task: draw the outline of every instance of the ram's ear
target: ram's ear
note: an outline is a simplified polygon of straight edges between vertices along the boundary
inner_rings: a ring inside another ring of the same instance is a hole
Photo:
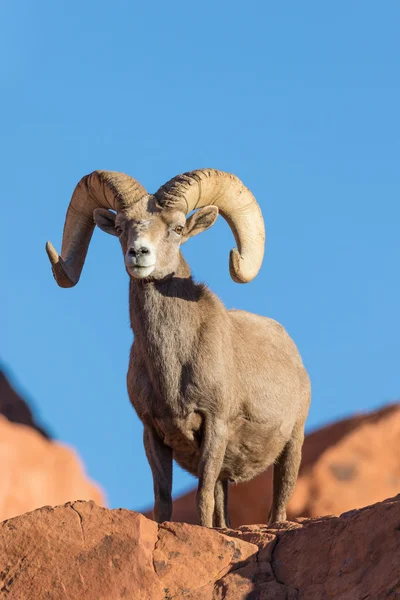
[[[118,235],[115,228],[115,222],[116,214],[111,211],[107,209],[101,208],[96,208],[93,213],[93,217],[96,224],[100,229],[109,234],[116,236]]]
[[[204,231],[210,227],[214,224],[218,216],[218,207],[209,205],[198,210],[192,215],[187,219],[185,227],[182,236],[182,243],[186,242],[190,238]]]

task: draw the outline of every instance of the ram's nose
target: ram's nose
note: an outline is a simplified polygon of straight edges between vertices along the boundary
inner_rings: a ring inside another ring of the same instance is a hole
[[[131,246],[128,251],[128,255],[134,257],[134,258],[138,258],[147,254],[149,254],[150,251],[148,247],[142,245],[138,247],[132,246]]]

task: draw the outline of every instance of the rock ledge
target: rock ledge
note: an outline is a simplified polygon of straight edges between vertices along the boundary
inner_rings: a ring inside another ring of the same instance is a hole
[[[45,507],[0,523],[0,599],[36,600],[93,600],[169,600],[180,598],[195,600],[270,600],[319,599],[358,600],[400,597],[400,495],[392,499],[336,517],[301,519],[284,523],[275,529],[260,525],[244,526],[236,530],[211,530],[183,523],[164,523],[159,525],[138,513],[122,509],[114,510],[99,507],[93,502],[78,501],[54,508]]]

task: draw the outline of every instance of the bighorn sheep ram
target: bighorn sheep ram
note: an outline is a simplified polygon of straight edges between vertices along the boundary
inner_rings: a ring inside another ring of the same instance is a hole
[[[198,478],[197,507],[201,525],[223,527],[228,524],[227,505],[228,482],[241,482],[254,478],[274,462],[273,501],[269,522],[285,520],[287,504],[296,483],[310,398],[309,378],[293,341],[277,321],[238,310],[227,310],[219,299],[202,284],[195,283],[180,250],[181,244],[214,224],[219,210],[232,229],[238,248],[230,252],[230,273],[235,282],[249,282],[258,273],[263,258],[265,234],[261,211],[253,195],[235,175],[211,169],[203,169],[176,176],[151,196],[134,178],[118,172],[95,171],[81,179],[74,191],[66,217],[60,258],[49,241],[46,247],[56,282],[63,288],[78,284],[95,223],[104,231],[118,237],[123,250],[125,266],[130,278],[130,319],[134,337],[127,378],[130,399],[144,426],[144,445],[153,476],[155,501],[154,512],[156,521],[172,520],[172,459]]]

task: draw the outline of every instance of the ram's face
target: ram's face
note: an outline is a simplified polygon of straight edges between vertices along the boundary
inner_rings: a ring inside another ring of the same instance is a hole
[[[175,210],[171,211],[164,210],[157,214],[146,214],[132,218],[119,214],[116,220],[115,228],[123,249],[126,269],[131,276],[138,279],[148,278],[161,279],[173,273],[179,265],[179,250],[186,221],[184,213]]]
[[[94,218],[97,225],[104,231],[118,237],[120,241],[124,255],[125,266],[130,276],[137,279],[162,279],[172,274],[177,270],[180,259],[180,245],[190,238],[211,226],[217,218],[218,210],[215,206],[207,206],[198,210],[186,220],[185,213],[175,208],[158,208],[151,196],[141,200],[131,207],[116,214],[106,209],[99,208],[94,211]]]
[[[179,263],[179,250],[186,222],[185,214],[178,210],[163,210],[157,207],[151,197],[137,202],[134,206],[117,214],[104,209],[97,209],[94,216],[96,223],[101,229],[118,237],[122,247],[125,265],[129,275],[137,279],[143,279],[147,278],[160,279],[172,274],[176,269]]]

